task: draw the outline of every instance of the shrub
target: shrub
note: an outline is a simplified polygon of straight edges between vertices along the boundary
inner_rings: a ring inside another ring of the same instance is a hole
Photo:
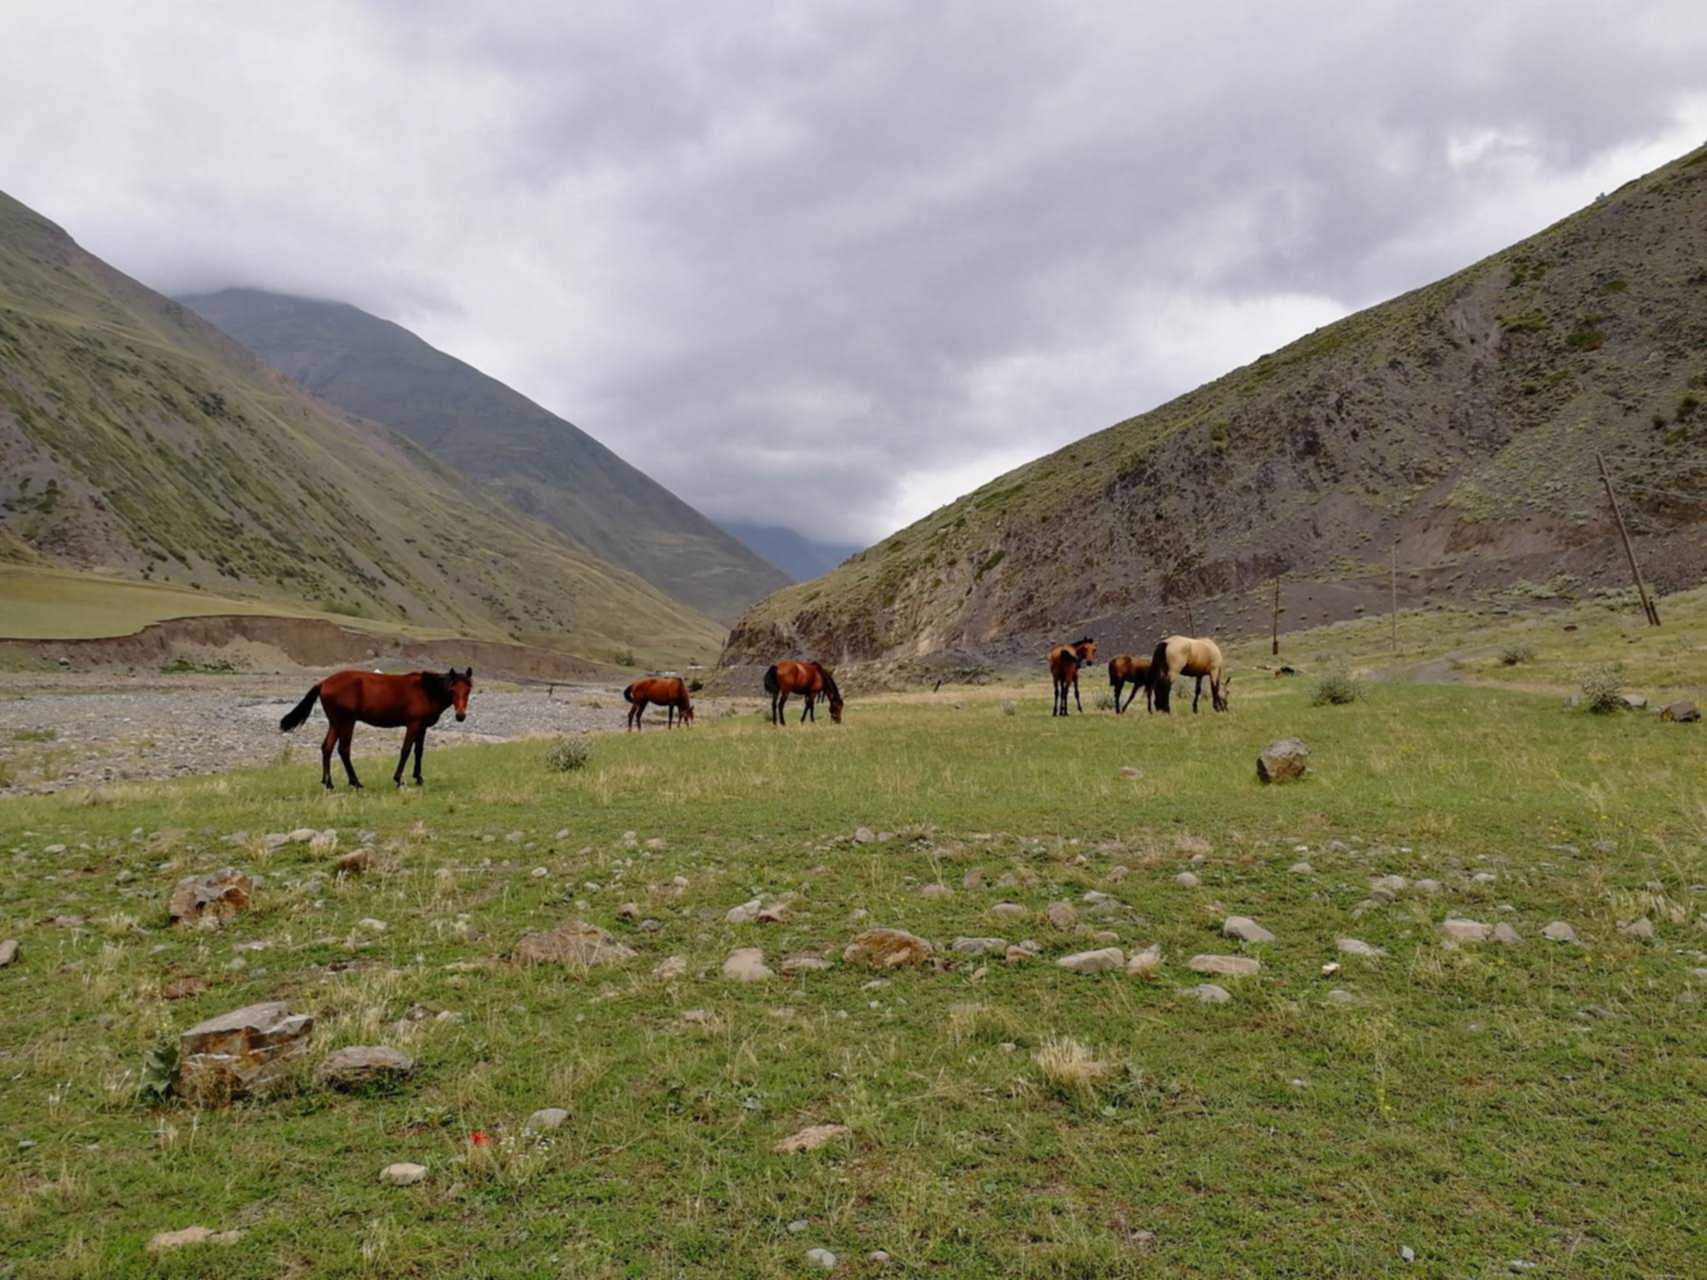
[[[15,731],[13,735],[14,740],[20,742],[51,742],[57,740],[57,732],[50,728],[28,728]]]
[[[615,658],[617,665],[632,668],[636,665],[635,655],[631,649],[618,653]]]
[[[1312,705],[1344,705],[1357,701],[1363,694],[1361,683],[1344,667],[1327,672],[1318,681],[1312,697]]]
[[[1500,658],[1503,665],[1514,666],[1534,661],[1536,655],[1533,647],[1523,644],[1513,644],[1507,646],[1501,651]]]
[[[1113,710],[1115,705],[1114,700],[1111,694],[1106,692],[1098,695],[1095,701],[1095,709],[1105,711]]]
[[[544,759],[548,768],[558,772],[570,772],[584,768],[590,761],[591,752],[590,745],[584,737],[567,735],[558,738],[547,748]]]
[[[701,680],[696,678],[689,681],[688,688],[690,693],[697,693],[703,690],[704,686]]]
[[[1017,715],[1018,706],[1015,700],[1010,699],[1003,701],[1001,705],[1002,713],[1006,716],[1013,716]]]
[[[1602,714],[1624,709],[1622,664],[1612,663],[1591,669],[1585,673],[1581,681],[1581,689],[1585,708],[1591,712]]]

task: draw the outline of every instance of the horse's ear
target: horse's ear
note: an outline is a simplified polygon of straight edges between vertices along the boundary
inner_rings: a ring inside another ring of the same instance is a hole
[[[473,670],[471,665],[466,669],[465,678],[472,680]]]

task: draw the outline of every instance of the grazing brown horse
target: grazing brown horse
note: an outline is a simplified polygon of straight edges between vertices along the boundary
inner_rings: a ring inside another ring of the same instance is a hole
[[[1209,679],[1213,711],[1229,710],[1227,691],[1231,677],[1225,674],[1223,654],[1213,639],[1173,635],[1159,642],[1151,659],[1150,686],[1153,692],[1155,709],[1165,713],[1170,712],[1171,693],[1174,681],[1178,677],[1196,677],[1196,685],[1192,709],[1196,714],[1205,676]]]
[[[1069,714],[1067,700],[1069,689],[1081,714],[1083,709],[1078,690],[1078,676],[1081,665],[1095,665],[1096,643],[1087,636],[1076,642],[1055,646],[1049,654],[1048,661],[1054,685],[1054,703],[1051,715],[1065,716]]]
[[[1122,714],[1142,689],[1146,696],[1147,710],[1154,711],[1153,698],[1149,677],[1152,660],[1131,654],[1122,654],[1110,659],[1107,665],[1117,714]],[[1132,689],[1123,708],[1121,697],[1124,686],[1131,683]]]
[[[798,693],[804,695],[805,703],[801,718],[803,723],[809,718],[815,722],[815,706],[819,695],[827,696],[831,718],[834,723],[841,723],[844,703],[831,672],[819,663],[787,660],[768,667],[764,677],[764,688],[772,698],[771,715],[772,723],[781,726],[785,724],[784,707],[789,696]]]
[[[624,699],[632,705],[627,717],[629,730],[641,730],[643,713],[650,703],[668,707],[667,729],[673,727],[678,710],[684,727],[692,726],[693,710],[685,682],[680,677],[648,677],[630,684],[623,692]]]
[[[436,724],[445,709],[454,707],[456,721],[465,720],[472,683],[472,666],[464,672],[452,668],[448,673],[416,672],[404,675],[390,675],[352,670],[339,671],[312,687],[298,705],[280,720],[280,729],[287,733],[305,723],[318,699],[330,724],[322,745],[324,788],[332,789],[330,760],[336,745],[351,788],[361,787],[351,761],[350,746],[356,722],[387,728],[403,726],[406,730],[393,784],[401,787],[403,770],[412,749],[414,753],[413,780],[419,786],[422,782],[422,754],[426,729]]]

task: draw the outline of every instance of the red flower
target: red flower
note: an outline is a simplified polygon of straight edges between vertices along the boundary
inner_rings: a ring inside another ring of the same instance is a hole
[[[488,1134],[483,1131],[476,1130],[470,1133],[469,1138],[470,1144],[477,1147],[483,1147],[490,1146],[493,1140]]]

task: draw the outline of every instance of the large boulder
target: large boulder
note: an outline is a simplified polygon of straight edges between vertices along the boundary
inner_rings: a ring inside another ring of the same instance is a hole
[[[874,928],[857,935],[844,951],[843,959],[847,963],[882,969],[925,964],[933,954],[929,941],[903,930],[886,928]]]
[[[587,968],[622,963],[638,954],[598,926],[576,919],[548,932],[534,932],[523,935],[512,950],[513,959],[526,964],[556,963],[573,967]]]
[[[176,924],[217,927],[234,918],[249,906],[254,886],[250,877],[232,867],[201,875],[188,876],[178,882],[169,898],[168,911],[171,921]]]
[[[1264,783],[1282,783],[1301,779],[1307,771],[1307,762],[1311,749],[1302,741],[1295,738],[1285,738],[1270,743],[1259,755],[1256,768],[1259,779]]]
[[[1660,718],[1666,722],[1689,723],[1701,720],[1701,714],[1695,703],[1688,700],[1679,700],[1669,704],[1660,711]]]
[[[197,1102],[218,1103],[255,1091],[275,1081],[285,1071],[290,1061],[306,1051],[314,1020],[311,1015],[293,1013],[285,1001],[271,1001],[250,1005],[206,1020],[181,1033],[179,1043],[178,1093]]]
[[[398,1083],[415,1070],[414,1060],[407,1054],[387,1046],[347,1046],[330,1053],[315,1070],[315,1083],[328,1088],[349,1091]]]

